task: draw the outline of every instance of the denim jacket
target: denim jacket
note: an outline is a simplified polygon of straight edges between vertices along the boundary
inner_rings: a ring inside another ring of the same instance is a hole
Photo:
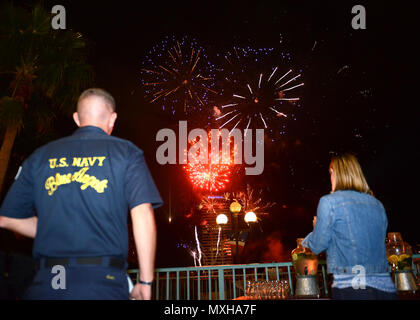
[[[316,254],[326,250],[327,256],[327,267],[328,273],[339,274],[351,274],[357,271],[352,271],[355,266],[363,266],[366,274],[382,273],[391,272],[386,257],[385,237],[388,223],[384,207],[380,201],[367,194],[348,190],[335,192],[322,197],[319,202],[317,212],[317,222],[313,231],[303,240],[302,245],[309,248]]]

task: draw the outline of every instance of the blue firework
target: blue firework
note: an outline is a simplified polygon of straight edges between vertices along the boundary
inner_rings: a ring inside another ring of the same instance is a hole
[[[178,112],[182,112],[186,114],[203,109],[207,104],[209,96],[217,94],[214,83],[215,76],[213,71],[214,67],[210,62],[204,50],[196,41],[185,36],[180,39],[167,36],[164,40],[152,48],[142,64],[141,71],[142,76],[141,79],[144,89],[146,100],[151,103],[158,104],[165,110],[169,110],[173,113]]]

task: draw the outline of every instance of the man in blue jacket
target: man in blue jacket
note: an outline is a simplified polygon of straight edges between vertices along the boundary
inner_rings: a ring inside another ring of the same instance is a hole
[[[0,226],[35,239],[33,253],[38,269],[33,282],[24,297],[28,299],[129,299],[128,284],[126,274],[128,245],[127,212],[130,210],[140,269],[140,283],[136,284],[131,294],[133,299],[150,299],[156,246],[156,229],[153,209],[162,205],[162,200],[147,166],[142,151],[129,141],[110,136],[117,117],[114,98],[105,90],[93,88],[83,92],[79,98],[73,118],[79,128],[70,136],[51,142],[35,151],[22,165],[0,209]]]

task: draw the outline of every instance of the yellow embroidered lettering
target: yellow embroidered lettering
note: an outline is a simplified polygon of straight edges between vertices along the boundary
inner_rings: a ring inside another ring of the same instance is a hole
[[[57,159],[55,158],[51,158],[53,159],[49,159],[49,165],[51,169],[54,169],[56,166]]]
[[[107,186],[108,180],[106,179],[100,182],[96,188],[96,190],[98,193],[102,193],[105,191],[103,190],[107,188]]]
[[[68,165],[66,161],[66,160],[65,156],[64,158],[60,158],[60,162],[59,167],[68,167]]]
[[[82,184],[80,188],[82,190],[86,190],[89,186],[95,190],[99,193],[103,193],[107,187],[108,179],[101,180],[103,181],[98,180],[95,176],[91,176],[85,173],[89,170],[89,167],[84,167],[78,171],[73,174],[71,173],[66,174],[62,175],[58,173],[54,176],[48,178],[45,183],[45,187],[48,192],[50,196],[55,192],[60,185],[69,184],[74,181],[78,182]]]
[[[57,173],[56,176],[56,180],[57,186],[59,186],[65,184],[69,184],[71,181],[70,176],[71,178],[71,173],[69,177],[69,175],[61,175]]]
[[[59,173],[56,173],[55,180],[56,185],[57,183],[57,187],[61,185],[62,183],[63,185],[62,181],[61,176]]]
[[[97,158],[99,161],[98,166],[102,166],[103,165],[103,161],[107,158],[104,156],[100,156],[102,157],[94,157]]]
[[[83,158],[82,159],[81,166],[84,167],[85,167],[89,166],[88,161],[89,160],[85,157]]]
[[[77,158],[75,157],[73,158],[73,162],[72,166],[76,166],[80,167],[81,165],[81,158]]]
[[[94,181],[95,179],[96,181],[96,178],[92,176],[86,175],[85,175],[82,180],[83,180],[82,183],[83,183],[81,187],[80,186],[81,190],[85,190],[88,186],[91,186]]]
[[[45,183],[45,187],[48,192],[49,195],[51,196],[57,188],[58,187],[55,181],[54,177],[49,177],[46,181]]]
[[[90,157],[88,159],[90,167],[91,166],[93,166],[94,165],[97,158],[98,157],[92,157],[94,158]]]
[[[98,166],[103,166],[103,161],[107,158],[104,156],[98,157],[94,156],[96,157],[74,157],[73,160],[72,166],[83,167],[87,167],[89,166],[91,167],[94,166],[97,162]],[[64,163],[68,164],[65,162],[64,162]],[[98,163],[97,161],[98,159]]]
[[[83,177],[86,171],[90,169],[87,167],[86,167],[82,169],[73,174],[72,178],[72,182],[73,181],[81,182],[81,180]]]

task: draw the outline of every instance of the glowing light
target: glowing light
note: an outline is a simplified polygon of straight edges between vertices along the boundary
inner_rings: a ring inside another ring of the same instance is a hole
[[[196,267],[197,266],[196,259],[196,252],[194,251],[191,253],[194,259],[194,266]]]
[[[216,218],[216,223],[220,225],[223,224],[227,224],[228,222],[228,217],[224,214],[219,214]]]
[[[236,201],[235,201],[230,204],[230,211],[234,213],[239,213],[241,211],[242,207],[240,203]]]
[[[247,186],[246,192],[236,192],[231,194],[229,193],[224,194],[226,200],[230,199],[234,199],[236,201],[241,205],[244,212],[251,212],[256,213],[259,215],[263,215],[268,213],[268,209],[275,205],[275,203],[268,202],[264,202],[262,198],[262,189],[256,194],[252,188],[248,184]]]
[[[200,210],[204,210],[208,213],[212,213],[216,214],[216,209],[222,209],[223,207],[223,202],[221,202],[214,199],[223,199],[223,196],[204,196],[201,201],[198,207],[199,207]]]
[[[301,83],[299,84],[289,88],[283,89],[282,92],[283,92],[294,89],[296,88],[304,85],[304,83]],[[299,100],[299,98],[293,98],[291,99],[287,99],[290,100]],[[285,100],[287,100],[286,98]]]
[[[221,232],[222,228],[220,227],[219,226],[218,237],[216,252],[216,257],[218,256],[219,248],[220,240],[221,236]]]
[[[199,189],[204,189],[216,192],[225,189],[227,183],[229,183],[229,177],[231,172],[229,165],[217,165],[189,164],[185,167],[187,172],[190,180],[195,187]]]
[[[268,79],[267,81],[269,82],[276,71],[277,71],[278,67],[275,67],[274,71],[272,73]]]
[[[198,260],[199,266],[203,266],[201,265],[202,253],[200,245],[199,239],[198,239],[197,226],[195,226],[195,238],[197,247],[198,255]]]
[[[239,127],[246,130],[251,127],[256,129],[263,128],[273,132],[272,123],[281,116],[287,117],[286,114],[292,112],[288,108],[292,105],[296,104],[299,100],[297,89],[303,86],[304,82],[293,85],[302,75],[300,73],[293,75],[293,70],[285,67],[290,59],[290,55],[284,53],[280,54],[283,59],[282,63],[267,70],[268,61],[278,61],[278,54],[274,54],[272,48],[253,49],[249,47],[245,48],[234,47],[233,50],[225,55],[223,60],[226,66],[221,69],[224,74],[223,78],[228,81],[227,85],[232,93],[232,95],[227,97],[220,109],[220,113],[214,119],[218,121],[219,128],[228,127],[229,129]],[[276,60],[268,60],[269,55]],[[222,109],[227,108],[225,113]],[[292,120],[295,116],[292,114]],[[264,73],[260,71],[268,71]]]
[[[196,188],[213,192],[217,192],[225,189],[228,183],[230,182],[231,170],[233,163],[234,156],[237,151],[237,147],[235,145],[228,156],[220,150],[215,150],[215,152],[219,152],[219,161],[217,162],[213,161],[216,155],[211,152],[208,153],[208,164],[196,163],[190,161],[184,166],[184,170],[187,172],[189,179],[194,186]],[[194,140],[190,142],[190,147],[201,141]],[[212,141],[211,134],[211,130],[208,133],[208,143]],[[197,159],[200,155],[200,149],[197,149]],[[221,133],[219,130],[219,140],[221,137]],[[221,142],[218,146],[222,146]],[[183,152],[187,153],[187,149]],[[207,145],[202,147],[208,147]]]
[[[251,211],[245,214],[244,219],[246,223],[255,222],[257,221],[257,217],[255,213]]]
[[[141,80],[145,94],[145,98],[151,103],[159,103],[163,110],[170,109],[174,113],[181,110],[185,113],[200,110],[206,105],[211,95],[217,93],[214,89],[214,72],[215,66],[210,63],[204,49],[198,45],[194,39],[189,39],[186,37],[179,39],[167,36],[163,41],[153,47],[147,55],[142,63],[141,74]]]
[[[281,77],[275,82],[275,85],[279,82],[290,73],[292,72],[292,69],[291,69]]]

